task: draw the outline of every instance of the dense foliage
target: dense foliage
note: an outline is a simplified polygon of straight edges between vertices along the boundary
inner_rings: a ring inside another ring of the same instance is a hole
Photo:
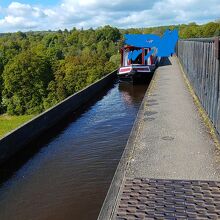
[[[54,32],[38,32],[6,34],[0,37],[0,86],[1,112],[5,112],[18,115],[39,113],[52,106],[72,94],[95,81],[111,71],[117,68],[119,63],[119,57],[117,56],[121,35],[118,29],[108,26],[95,30],[91,29],[87,30],[80,30],[74,29],[70,31],[67,30]]]
[[[118,51],[123,42],[123,34],[128,33],[153,33],[158,35],[162,35],[166,29],[179,29],[179,38],[205,37],[220,36],[220,22],[211,22],[203,25],[198,25],[194,23],[187,25],[178,25],[144,28],[119,29],[108,26],[96,29],[82,30],[73,29],[69,31],[68,30],[52,32],[31,32],[25,33],[19,32],[11,34],[0,34],[0,113],[6,112],[13,115],[33,114],[41,112],[50,107],[100,78],[118,67],[120,58]]]

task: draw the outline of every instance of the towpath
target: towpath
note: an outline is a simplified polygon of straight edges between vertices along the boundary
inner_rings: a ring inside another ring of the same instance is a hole
[[[220,171],[219,152],[211,135],[199,112],[201,110],[195,103],[188,87],[179,63],[177,57],[172,57],[164,61],[163,65],[158,68],[148,91],[144,99],[136,122],[136,126],[125,150],[125,154],[119,166],[100,215],[100,219],[106,211],[106,219],[191,219],[205,219],[209,218],[216,219],[220,218],[220,175]]]

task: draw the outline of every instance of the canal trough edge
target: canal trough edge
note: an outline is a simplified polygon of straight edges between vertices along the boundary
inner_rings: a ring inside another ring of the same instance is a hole
[[[144,117],[144,116],[146,101],[155,85],[155,80],[157,76],[157,68],[154,73],[145,95],[143,99],[138,112],[134,123],[130,134],[125,148],[116,170],[108,191],[97,219],[99,220],[103,220],[112,219],[117,203],[119,193],[122,188],[123,184],[122,184],[125,179],[125,175],[132,153],[134,149],[136,138],[138,137],[138,133],[142,125],[142,121],[141,121]]]
[[[91,99],[98,95],[98,93],[104,89],[109,83],[113,82],[116,78],[116,74],[117,70],[115,70],[85,88],[70,96],[44,112],[38,115],[29,121],[25,123],[19,127],[5,135],[0,141],[0,165],[7,162],[11,158],[17,153],[26,147],[30,142],[34,140],[54,126],[64,118],[70,113],[78,109],[88,102]]]

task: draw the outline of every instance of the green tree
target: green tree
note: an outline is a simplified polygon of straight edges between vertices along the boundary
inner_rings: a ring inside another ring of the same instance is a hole
[[[204,25],[204,27],[203,36],[206,37],[211,37],[215,35],[217,30],[218,28],[219,30],[220,24],[214,22],[210,22]]]
[[[30,50],[22,52],[16,56],[10,61],[6,64],[3,74],[3,103],[6,107],[9,114],[17,114],[17,115],[38,113],[44,110],[43,104],[43,100],[47,94],[47,89],[48,85],[52,78],[51,70],[50,66],[45,58],[35,54]]]
[[[3,64],[1,60],[1,57],[0,60],[0,112],[1,114],[4,110],[2,102],[2,95],[3,85],[3,81],[2,76],[4,67]]]

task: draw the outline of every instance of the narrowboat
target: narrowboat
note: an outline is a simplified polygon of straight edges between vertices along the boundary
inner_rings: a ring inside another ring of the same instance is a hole
[[[121,66],[119,69],[117,74],[120,80],[125,81],[133,81],[131,82],[141,81],[148,78],[154,71],[159,61],[158,57],[153,54],[149,56],[150,57],[146,60],[145,61],[145,57],[151,50],[151,48],[141,48],[127,45],[120,49],[121,57]],[[136,59],[130,59],[129,54],[129,53],[134,51],[138,51],[139,55],[136,56]]]

